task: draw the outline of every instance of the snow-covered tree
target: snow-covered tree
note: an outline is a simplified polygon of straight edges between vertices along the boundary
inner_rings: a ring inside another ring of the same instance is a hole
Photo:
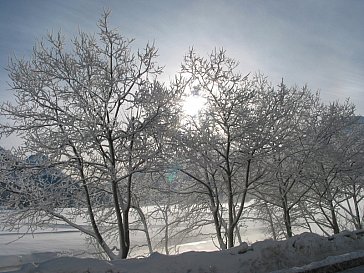
[[[266,164],[264,159],[273,152],[275,147],[279,147],[292,129],[291,124],[287,118],[290,114],[289,109],[283,109],[279,103],[280,99],[286,99],[285,94],[276,92],[262,75],[257,75],[250,78],[236,72],[238,63],[227,56],[224,50],[216,50],[207,58],[199,57],[192,49],[185,58],[182,68],[182,74],[186,80],[187,89],[197,93],[207,102],[198,115],[185,120],[182,132],[179,137],[185,160],[181,165],[180,170],[194,181],[195,188],[191,186],[189,190],[200,193],[200,201],[208,204],[216,231],[216,237],[220,248],[231,248],[240,238],[240,227],[244,210],[249,197],[249,192],[260,184],[266,174]]]
[[[110,259],[126,258],[130,248],[129,213],[132,206],[132,197],[137,173],[154,171],[155,162],[160,154],[165,136],[175,117],[173,107],[176,94],[174,89],[165,87],[157,81],[157,77],[163,70],[156,64],[157,48],[148,44],[144,49],[133,53],[131,40],[126,39],[108,25],[109,12],[105,12],[98,24],[99,30],[94,36],[81,31],[69,44],[61,34],[51,34],[35,46],[32,57],[28,60],[13,58],[10,62],[8,69],[12,88],[16,97],[16,103],[3,103],[0,108],[0,113],[11,121],[0,125],[2,134],[18,134],[24,139],[24,151],[28,154],[41,154],[46,156],[48,160],[23,166],[24,174],[30,176],[31,170],[40,169],[50,166],[57,166],[67,175],[78,190],[70,196],[74,201],[74,206],[71,212],[66,214],[47,203],[30,204],[22,210],[30,215],[43,214],[52,219],[61,220],[94,238]],[[85,227],[77,224],[76,217],[84,217],[91,226]],[[108,236],[108,230],[117,230],[117,236],[112,235]],[[24,190],[28,181],[24,179],[20,191]],[[14,192],[14,199],[18,193]]]
[[[318,94],[312,94],[306,86],[301,89],[294,87],[288,88],[282,82],[278,87],[273,96],[275,98],[270,102],[277,105],[273,116],[266,117],[275,121],[273,125],[274,130],[281,131],[281,137],[276,139],[272,145],[271,153],[264,158],[267,172],[264,182],[254,189],[253,194],[256,198],[256,202],[255,206],[258,210],[260,214],[271,214],[265,219],[268,221],[273,237],[290,237],[293,235],[292,226],[297,219],[297,209],[299,204],[311,187],[309,178],[307,180],[306,167],[316,147],[316,141],[312,139],[312,127],[316,123],[321,107]],[[272,230],[275,225],[278,229]]]
[[[360,228],[360,220],[359,204],[362,198],[362,192],[360,183],[360,179],[363,169],[362,162],[363,148],[362,129],[354,115],[354,106],[348,103],[343,104],[335,103],[326,106],[321,114],[321,118],[316,127],[318,144],[308,167],[313,184],[308,196],[309,205],[314,211],[308,214],[315,218],[316,224],[323,228],[330,230],[334,233],[339,233],[341,229],[354,228]],[[354,225],[351,228],[346,221],[347,217],[343,214],[343,210],[351,215],[351,220]],[[355,212],[350,212],[352,206],[356,207]]]

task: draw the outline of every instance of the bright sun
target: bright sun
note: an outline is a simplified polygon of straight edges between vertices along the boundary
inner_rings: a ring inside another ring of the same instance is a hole
[[[183,109],[184,113],[190,116],[196,116],[198,113],[203,107],[205,103],[205,99],[203,97],[196,95],[192,95],[188,97],[187,97],[184,102],[183,105]]]

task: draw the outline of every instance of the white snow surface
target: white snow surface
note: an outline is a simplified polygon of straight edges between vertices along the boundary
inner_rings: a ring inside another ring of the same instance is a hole
[[[250,245],[244,243],[237,247],[222,251],[200,252],[191,251],[176,255],[169,256],[157,253],[153,253],[150,257],[139,259],[135,258],[116,261],[106,261],[89,258],[65,257],[60,257],[37,263],[36,262],[25,264],[19,270],[11,272],[26,273],[67,273],[104,273],[175,273],[238,273],[252,272],[256,273],[263,272],[303,272],[302,269],[325,265],[353,258],[364,257],[364,230],[352,232],[344,232],[328,238],[312,233],[304,233],[283,241],[263,240]],[[292,269],[283,271],[288,268]]]

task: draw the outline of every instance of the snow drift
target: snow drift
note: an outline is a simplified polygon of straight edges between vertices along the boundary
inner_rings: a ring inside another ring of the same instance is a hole
[[[216,273],[220,272],[229,273],[268,272],[306,265],[310,263],[326,259],[326,264],[329,263],[335,263],[335,258],[327,258],[331,256],[338,256],[347,253],[355,252],[352,257],[364,257],[364,230],[360,230],[353,232],[345,232],[329,237],[325,237],[311,233],[304,233],[283,241],[266,240],[254,243],[250,246],[245,243],[237,247],[228,250],[209,252],[188,252],[177,255],[168,256],[157,253],[153,253],[150,257],[141,259],[131,259],[115,261],[106,261],[88,258],[65,257],[61,257],[37,264],[31,263],[25,265],[19,270],[14,272],[23,273],[47,273],[51,272],[58,273],[101,273],[105,272],[112,273],[199,273]],[[323,264],[316,263],[318,266]]]

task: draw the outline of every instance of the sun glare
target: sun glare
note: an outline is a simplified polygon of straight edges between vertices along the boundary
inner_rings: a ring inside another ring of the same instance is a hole
[[[199,112],[203,108],[205,103],[205,99],[203,97],[196,95],[192,95],[188,97],[187,97],[184,102],[183,105],[183,110],[186,115],[192,116],[196,116]]]

